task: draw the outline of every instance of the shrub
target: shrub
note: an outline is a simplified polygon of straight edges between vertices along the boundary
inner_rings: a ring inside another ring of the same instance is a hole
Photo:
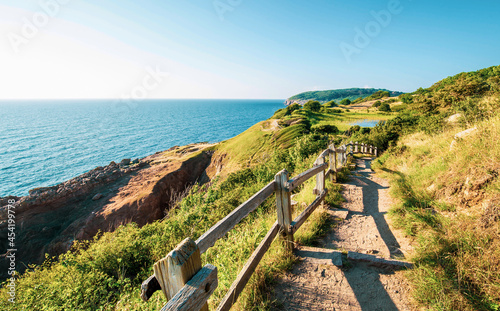
[[[382,102],[381,101],[377,101],[371,106],[377,108],[381,106]]]
[[[303,107],[299,104],[295,102],[295,103],[292,104],[287,107],[287,109],[291,114],[294,111],[299,110]]]
[[[334,107],[338,107],[338,106],[334,100],[328,102],[324,104],[323,103],[323,107],[330,108]]]
[[[391,110],[390,105],[386,103],[382,103],[378,109],[379,111],[386,112],[390,112]]]
[[[339,133],[339,132],[338,128],[334,125],[326,124],[319,124],[311,127],[311,131],[315,133],[322,134],[335,134]]]
[[[310,100],[304,104],[304,109],[307,110],[311,111],[316,112],[320,111],[321,107],[321,104],[317,101]]]
[[[343,99],[340,103],[342,105],[350,105],[352,103],[350,99],[346,98],[347,99]]]
[[[405,104],[411,104],[413,101],[413,96],[410,94],[403,94],[399,96],[400,100]]]

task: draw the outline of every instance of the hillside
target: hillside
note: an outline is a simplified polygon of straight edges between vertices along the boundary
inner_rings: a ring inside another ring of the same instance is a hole
[[[327,102],[333,100],[339,102],[344,99],[348,99],[353,100],[366,97],[371,95],[379,91],[389,91],[391,96],[398,96],[404,93],[400,92],[390,91],[385,89],[363,88],[350,88],[348,89],[340,89],[320,91],[310,91],[301,93],[293,96],[287,99],[287,102],[292,103],[295,101],[304,102],[310,100],[316,100],[322,102]]]
[[[34,196],[20,201],[36,204],[27,210],[40,212],[34,220],[41,224],[50,217],[51,223],[33,228],[27,227],[24,242],[32,242],[43,251],[42,240],[58,242],[57,232],[64,231],[64,243],[53,255],[61,253],[71,245],[71,250],[57,257],[47,256],[44,264],[37,260],[39,253],[33,252],[34,264],[16,280],[16,304],[10,305],[6,287],[0,291],[0,309],[19,310],[159,310],[165,302],[163,295],[157,292],[146,304],[140,298],[140,285],[152,272],[153,264],[164,256],[186,237],[196,238],[273,179],[277,172],[285,168],[293,175],[311,167],[319,151],[323,150],[332,139],[339,143],[344,137],[338,129],[347,130],[350,122],[369,118],[390,119],[393,115],[387,114],[348,112],[324,107],[321,111],[311,111],[301,108],[294,111],[283,109],[270,119],[258,123],[236,137],[211,146],[197,145],[173,148],[133,163],[121,165],[111,164],[109,168],[98,168],[73,181],[57,187],[76,186],[83,180],[82,197],[69,195],[56,200],[53,211],[40,210],[40,201],[51,197],[43,195],[38,199],[38,193],[59,194],[59,189],[42,189],[32,192]],[[270,199],[202,256],[202,260],[222,268],[219,272],[219,285],[210,302],[212,306],[219,302],[250,254],[276,219],[275,200]],[[292,264],[290,257],[283,256],[284,248],[280,243],[275,243],[238,301],[237,310],[252,310],[261,305],[272,305],[268,295],[271,280]],[[322,213],[315,213],[296,237],[299,243],[310,243],[320,235],[328,219]],[[197,184],[187,180],[174,192],[166,192],[172,184],[171,178],[189,171],[179,169],[180,164],[194,161],[192,177],[199,177]],[[117,183],[102,184],[97,188],[90,188],[101,169],[112,171],[119,178]],[[299,198],[310,199],[313,183],[297,192]],[[331,203],[338,199],[338,188],[328,196]],[[81,231],[90,241],[72,240]],[[103,197],[93,201],[96,192],[102,193]],[[142,174],[148,174],[149,178],[137,179]],[[128,176],[122,170],[131,170]],[[144,209],[147,215],[139,216]],[[92,237],[99,228],[100,233]],[[111,220],[106,227],[106,219]]]
[[[412,294],[417,305],[423,309],[444,310],[498,310],[500,306],[500,199],[500,149],[498,145],[500,138],[500,65],[473,72],[462,73],[438,82],[426,89],[420,89],[412,94],[400,96],[403,103],[400,115],[366,134],[353,135],[356,140],[376,142],[380,146],[388,147],[387,152],[379,158],[375,166],[376,170],[391,180],[393,196],[400,201],[390,212],[394,224],[405,232],[413,241],[416,251],[413,258],[417,268],[406,273],[413,289]]]

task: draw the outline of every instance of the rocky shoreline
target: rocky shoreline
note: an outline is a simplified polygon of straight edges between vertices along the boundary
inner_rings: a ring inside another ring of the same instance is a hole
[[[53,257],[67,251],[76,240],[89,240],[99,232],[113,231],[119,226],[134,222],[141,226],[164,217],[170,208],[172,197],[194,184],[207,182],[215,173],[220,171],[220,158],[212,162],[213,152],[208,144],[192,144],[181,147],[175,146],[166,151],[156,153],[141,159],[125,159],[118,163],[112,162],[106,166],[96,168],[60,184],[49,187],[37,188],[29,191],[29,195],[21,197],[13,196],[0,198],[0,235],[8,237],[8,222],[7,205],[14,200],[15,220],[17,270],[21,272],[30,264],[39,264],[44,261],[46,253]],[[6,278],[8,252],[0,255],[0,278]],[[4,252],[9,249],[7,239],[1,239],[1,246]]]

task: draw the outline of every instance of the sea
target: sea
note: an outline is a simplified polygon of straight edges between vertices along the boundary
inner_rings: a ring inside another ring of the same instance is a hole
[[[276,110],[284,107],[284,100],[235,100],[189,99],[175,100],[146,100],[139,102],[116,100],[0,101],[0,197],[11,195],[22,196],[27,195],[30,189],[55,185],[77,176],[99,166],[107,165],[112,161],[118,162],[125,158],[141,158],[176,145],[180,146],[200,142],[218,142],[234,137],[258,122],[270,118]]]

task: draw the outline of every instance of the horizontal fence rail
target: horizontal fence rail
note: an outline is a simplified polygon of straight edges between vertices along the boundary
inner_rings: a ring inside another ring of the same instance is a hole
[[[337,181],[337,173],[348,164],[348,157],[356,153],[368,154],[378,156],[378,148],[367,144],[355,142],[350,142],[337,148],[332,144],[318,156],[313,167],[290,179],[286,170],[277,173],[273,180],[217,223],[195,241],[188,238],[182,242],[164,258],[154,264],[154,274],[141,284],[141,298],[146,302],[156,291],[161,290],[169,301],[160,311],[183,310],[201,310],[208,311],[207,301],[218,286],[217,269],[214,265],[207,264],[202,268],[200,256],[212,246],[265,201],[274,194],[276,198],[277,220],[245,264],[218,307],[217,311],[224,311],[229,310],[237,300],[261,260],[280,231],[281,232],[288,252],[293,250],[294,240],[293,236],[316,209],[323,204],[329,190],[325,188],[325,179],[328,175],[332,181]],[[314,188],[315,200],[308,206],[293,220],[291,219],[292,209],[291,192],[295,189],[316,175],[316,184]]]

